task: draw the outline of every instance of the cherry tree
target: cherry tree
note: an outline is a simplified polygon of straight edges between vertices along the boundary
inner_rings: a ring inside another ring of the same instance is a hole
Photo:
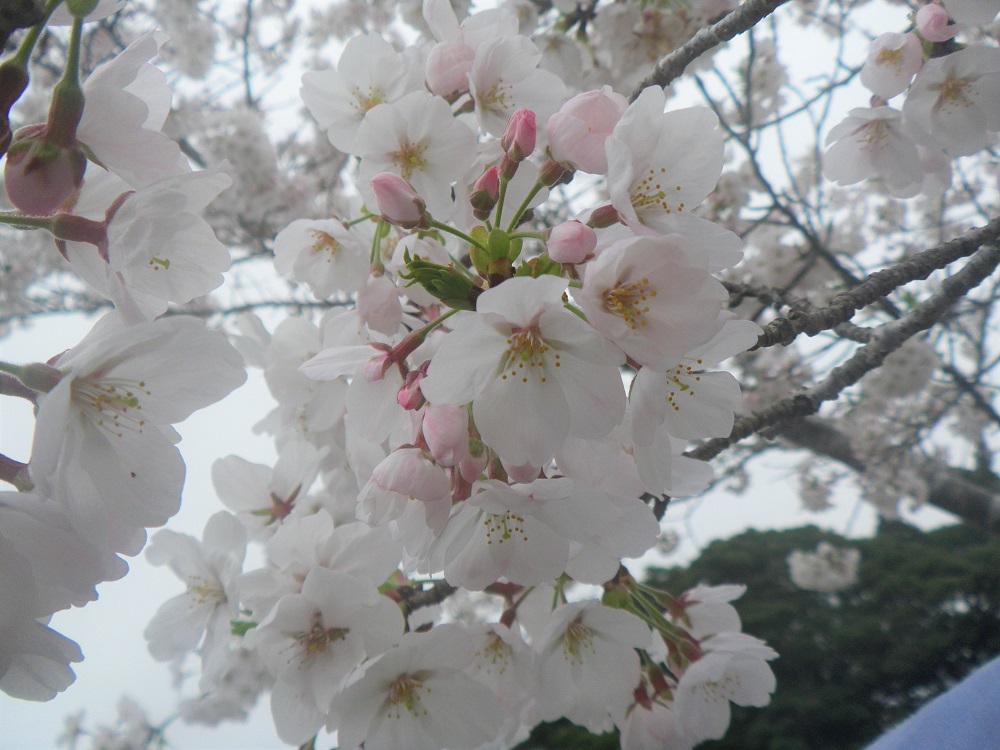
[[[619,728],[624,748],[688,748],[726,733],[731,705],[766,706],[775,687],[770,646],[743,630],[733,601],[754,593],[734,584],[671,592],[644,585],[635,561],[664,541],[663,516],[718,483],[745,489],[762,454],[794,450],[803,505],[821,512],[836,485],[852,486],[886,518],[926,502],[995,531],[1000,507],[993,460],[998,438],[997,266],[1000,262],[994,134],[1000,130],[1000,50],[988,27],[1000,8],[983,0],[907,5],[700,0],[683,3],[513,0],[494,6],[437,0],[331,4],[55,0],[22,3],[1,18],[9,52],[0,64],[4,177],[2,319],[7,330],[44,315],[100,315],[81,342],[68,341],[45,363],[0,362],[0,394],[32,402],[37,423],[27,463],[0,454],[0,553],[6,597],[0,639],[0,689],[17,699],[50,700],[72,683],[81,647],[49,626],[52,613],[88,603],[142,551],[180,577],[186,590],[163,604],[145,630],[154,659],[200,665],[196,697],[182,701],[177,716],[209,725],[240,718],[259,700],[269,700],[277,735],[291,746],[314,746],[318,732],[336,732],[342,748],[510,748],[536,724],[564,717],[596,733]],[[272,466],[226,455],[211,472],[220,504],[199,538],[163,527],[178,510],[185,471],[174,425],[241,386],[248,368],[261,371],[275,403],[257,427],[275,441]],[[128,747],[144,747],[160,736],[131,708],[122,727],[101,731]]]

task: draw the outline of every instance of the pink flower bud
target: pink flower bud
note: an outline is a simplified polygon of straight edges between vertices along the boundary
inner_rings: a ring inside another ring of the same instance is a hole
[[[627,98],[613,91],[608,85],[600,89],[579,94],[567,101],[557,113],[550,118],[546,128],[550,151],[553,159],[581,171],[594,174],[605,174],[608,168],[605,146],[605,141],[623,115],[628,106]]]
[[[468,410],[464,407],[445,404],[436,405],[428,404],[424,411],[422,426],[423,434],[431,453],[438,464],[447,467],[455,466],[468,455]]]
[[[443,469],[428,460],[418,448],[400,448],[389,454],[372,472],[372,481],[379,488],[399,493],[424,502],[431,502],[447,496],[449,492],[449,480]]]
[[[371,358],[363,365],[362,372],[364,379],[369,382],[377,382],[383,379],[386,372],[392,365],[391,354],[391,350],[384,350]]]
[[[424,226],[426,229],[426,204],[405,179],[392,173],[382,172],[371,178],[370,184],[374,192],[381,217],[389,223],[404,229],[412,229]]]
[[[487,218],[499,199],[499,167],[493,166],[486,170],[475,183],[470,198],[474,214],[479,221]]]
[[[488,460],[488,453],[484,449],[476,457],[470,453],[465,456],[459,463],[459,468],[463,479],[471,484],[479,479],[481,473],[485,470]]]
[[[5,186],[11,203],[22,212],[31,215],[46,215],[56,210],[81,186],[86,165],[86,156],[77,148],[62,148],[38,140],[30,142],[20,141],[13,144],[8,152],[4,173]]]
[[[468,75],[471,71],[475,56],[475,50],[466,44],[454,42],[442,42],[435,45],[429,53],[425,70],[426,84],[431,93],[446,98],[466,93],[469,89]]]
[[[951,23],[950,15],[942,6],[935,3],[930,3],[921,7],[916,14],[916,28],[920,35],[929,42],[943,42],[951,39],[958,34],[961,29],[960,25]]]
[[[510,116],[504,133],[501,139],[501,146],[508,155],[512,161],[519,162],[525,159],[535,149],[537,131],[535,113],[525,108],[520,108]]]
[[[397,392],[397,403],[403,408],[410,411],[414,411],[420,408],[426,402],[419,387],[419,381],[426,377],[426,372],[418,370],[414,370],[407,373],[403,380],[403,384]]]
[[[550,230],[549,237],[546,244],[549,257],[554,261],[560,263],[575,264],[584,262],[594,251],[597,241],[597,234],[593,229],[576,220],[572,220],[557,225]]]

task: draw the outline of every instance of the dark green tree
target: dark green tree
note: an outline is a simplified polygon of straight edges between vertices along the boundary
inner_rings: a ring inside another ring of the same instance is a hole
[[[813,527],[767,532],[751,531],[710,545],[689,567],[651,570],[648,582],[677,594],[697,584],[746,583],[749,593],[736,603],[745,631],[768,642],[781,656],[771,664],[779,683],[770,705],[763,710],[734,707],[731,728],[723,740],[701,743],[698,750],[852,750],[863,746],[1000,651],[1000,540],[966,526],[953,526],[926,533],[900,523],[884,522],[875,538],[851,541]],[[859,548],[862,555],[857,584],[835,595],[803,591],[790,581],[786,557],[795,549],[812,551],[820,541]],[[541,725],[520,749],[553,750],[560,748],[607,750],[618,747],[616,735],[593,737],[569,724]]]

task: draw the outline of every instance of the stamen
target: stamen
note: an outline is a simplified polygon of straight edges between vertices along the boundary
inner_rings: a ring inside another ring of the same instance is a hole
[[[607,311],[620,317],[628,324],[630,329],[635,330],[647,326],[645,314],[650,312],[650,307],[645,304],[648,299],[656,296],[656,289],[650,286],[648,278],[644,277],[640,279],[619,285],[604,292],[604,306]]]
[[[541,384],[547,382],[546,369],[546,356],[551,349],[540,336],[535,328],[530,328],[512,332],[511,336],[506,340],[507,348],[501,368],[501,380],[507,380],[508,377],[517,379],[527,384],[529,376],[536,377]],[[553,363],[556,368],[560,366],[560,354],[553,354]]]
[[[420,690],[431,691],[413,676],[408,674],[403,674],[396,677],[391,684],[389,690],[389,709],[387,713],[387,718],[401,718],[400,705],[413,716],[427,716],[427,710],[421,706]]]
[[[151,395],[150,391],[146,390],[144,381],[135,382],[118,379],[93,380],[81,378],[74,380],[72,387],[72,397],[96,426],[117,437],[123,437],[125,432],[142,433],[145,422],[141,417],[141,408],[140,398]]]

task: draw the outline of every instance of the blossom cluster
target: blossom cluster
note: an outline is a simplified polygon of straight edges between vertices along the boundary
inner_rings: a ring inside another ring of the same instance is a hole
[[[351,216],[293,220],[273,241],[276,271],[332,305],[319,321],[288,317],[269,333],[259,319],[245,318],[233,345],[198,319],[166,313],[219,287],[231,258],[200,214],[231,183],[223,166],[196,171],[162,130],[171,99],[164,75],[149,63],[165,38],[147,33],[80,84],[74,58],[83,21],[116,11],[119,2],[69,2],[70,62],[55,89],[48,122],[12,132],[3,176],[13,211],[5,223],[50,231],[69,271],[115,306],[82,342],[45,364],[3,365],[11,386],[38,406],[30,462],[2,467],[19,490],[0,499],[6,594],[0,688],[19,697],[47,700],[70,683],[79,648],[46,626],[52,612],[95,599],[94,584],[124,574],[122,559],[143,549],[147,528],[163,525],[178,509],[185,470],[173,425],[242,384],[245,365],[262,369],[277,406],[259,425],[274,437],[279,457],[272,468],[229,456],[214,464],[213,479],[226,510],[211,517],[201,540],[168,529],[158,532],[146,551],[151,562],[171,566],[187,590],[162,606],[146,630],[152,656],[165,662],[200,656],[200,697],[180,707],[186,719],[211,722],[240,716],[265,688],[281,740],[301,746],[326,727],[348,748],[483,748],[511,746],[537,723],[565,717],[598,733],[618,726],[626,748],[687,748],[726,732],[730,702],[760,707],[774,690],[770,647],[741,631],[732,602],[743,587],[699,587],[677,597],[639,585],[621,563],[655,547],[661,530],[647,498],[697,494],[712,480],[709,465],[682,455],[689,440],[728,436],[741,398],[737,380],[714,366],[756,342],[761,328],[724,310],[727,292],[713,275],[740,261],[741,240],[696,212],[718,181],[725,156],[717,115],[704,106],[667,111],[663,90],[649,87],[631,103],[608,85],[578,91],[540,64],[542,53],[507,10],[480,11],[460,21],[446,0],[425,0],[422,13],[434,40],[401,51],[373,33],[349,41],[336,68],[305,75],[302,99],[335,148],[357,157],[358,198]],[[581,184],[589,197],[600,179],[608,194],[561,216],[546,200]],[[425,605],[457,588],[478,614],[462,617]],[[246,566],[251,542],[263,546],[263,565]],[[604,587],[602,599],[586,599],[584,584]]]
[[[48,626],[52,613],[97,599],[96,584],[124,576],[128,567],[120,555],[136,555],[146,542],[146,528],[163,525],[179,508],[185,469],[173,424],[225,397],[247,377],[241,357],[221,332],[209,330],[202,320],[185,316],[159,317],[170,303],[185,302],[220,286],[230,255],[198,213],[230,182],[219,170],[193,172],[175,142],[161,132],[171,99],[164,74],[150,64],[164,38],[155,31],[138,39],[119,56],[94,71],[81,88],[73,64],[55,89],[48,122],[13,132],[3,171],[7,196],[19,211],[3,214],[7,223],[50,230],[68,269],[115,304],[116,310],[103,316],[81,342],[43,363],[1,365],[4,393],[28,399],[35,409],[36,427],[27,465],[2,456],[3,478],[19,490],[0,493],[0,555],[4,604],[0,634],[0,690],[19,698],[48,701],[75,679],[69,665],[82,659],[80,647]],[[95,19],[119,10],[120,2],[99,2],[58,9],[50,21],[72,23],[71,41],[78,39],[85,12]],[[21,64],[20,53],[0,66],[8,77]]]
[[[992,143],[993,134],[1000,130],[1000,49],[981,43],[958,45],[954,37],[976,26],[993,22],[1000,8],[991,0],[950,0],[925,4],[912,16],[912,29],[904,33],[885,32],[872,41],[859,79],[872,94],[870,106],[852,109],[846,119],[829,131],[823,171],[827,178],[845,186],[870,178],[878,179],[892,196],[906,198],[922,193],[938,196],[951,183],[951,163],[954,158],[978,153]],[[905,94],[901,109],[889,105],[890,100]]]
[[[761,329],[724,311],[726,291],[712,275],[740,260],[740,238],[694,212],[717,183],[725,155],[717,117],[703,106],[666,112],[663,91],[649,87],[631,104],[608,86],[577,93],[539,65],[541,53],[502,9],[458,19],[447,2],[426,1],[423,15],[435,39],[423,47],[398,50],[374,33],[349,40],[335,69],[306,73],[301,91],[307,108],[336,148],[356,155],[360,201],[353,216],[295,220],[274,239],[275,268],[325,301],[349,297],[355,304],[330,310],[317,322],[288,318],[269,333],[257,318],[244,318],[236,343],[250,366],[261,368],[278,405],[259,426],[273,435],[280,455],[273,468],[231,456],[217,461],[212,476],[227,512],[213,517],[202,540],[164,530],[155,537],[148,554],[186,580],[187,591],[164,605],[146,631],[153,655],[166,661],[200,653],[203,698],[185,706],[191,719],[238,716],[255,696],[229,694],[232,672],[255,662],[281,739],[303,744],[325,727],[346,747],[503,747],[517,742],[534,723],[565,717],[594,731],[621,728],[625,747],[687,747],[725,732],[730,702],[763,706],[774,687],[771,648],[741,632],[731,601],[743,588],[698,589],[677,598],[641,587],[620,564],[655,546],[660,524],[643,497],[693,495],[712,480],[708,465],[681,455],[689,440],[729,435],[741,393],[733,376],[711,368],[754,343]],[[609,199],[545,220],[549,194],[597,177],[605,180]],[[494,613],[457,618],[420,601],[443,588],[483,593],[473,600]],[[265,565],[249,571],[244,565],[249,542],[263,543]],[[603,601],[579,600],[579,584],[604,585]]]

